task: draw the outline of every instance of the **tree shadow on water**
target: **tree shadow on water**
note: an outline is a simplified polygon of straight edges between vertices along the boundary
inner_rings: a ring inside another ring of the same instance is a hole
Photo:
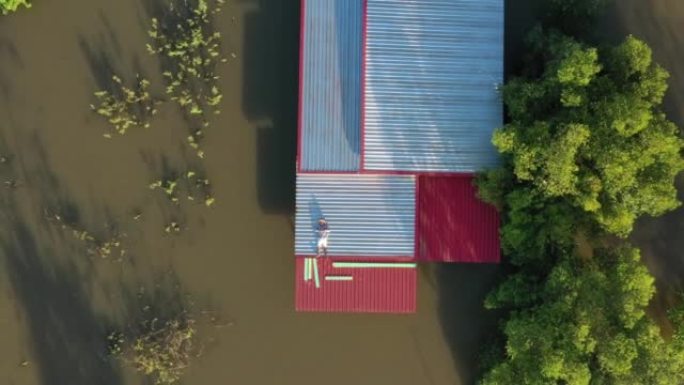
[[[250,10],[244,16],[244,51],[241,55],[243,62],[243,112],[249,121],[257,122],[257,168],[258,200],[263,212],[288,215],[294,213],[295,162],[297,128],[299,23],[299,6],[291,1],[279,0],[243,0],[242,4]]]
[[[51,168],[46,152],[37,132],[26,139],[25,133],[16,143],[11,162],[2,166],[22,183],[20,187],[0,190],[0,223],[4,224],[0,232],[0,259],[5,265],[5,272],[27,328],[32,355],[32,366],[36,367],[43,385],[71,384],[76,385],[117,385],[122,382],[118,368],[106,357],[105,332],[107,320],[93,309],[88,285],[91,274],[90,261],[86,258],[72,257],[75,250],[65,241],[70,238],[57,236],[42,213],[43,208],[56,208],[67,221],[78,223],[82,214],[62,188],[57,177]],[[28,152],[20,151],[29,148]]]
[[[490,264],[480,264],[446,263],[435,265],[435,275],[438,291],[438,310],[440,323],[453,357],[454,364],[463,384],[475,384],[479,373],[479,358],[482,350],[489,341],[497,335],[497,313],[484,309],[483,302],[485,297],[495,286],[500,269],[500,265]]]
[[[0,241],[0,250],[4,254],[7,269],[14,292],[24,311],[25,317],[31,337],[33,352],[43,385],[90,385],[94,384],[115,385],[122,383],[119,371],[106,356],[105,335],[106,322],[97,315],[91,307],[89,298],[82,285],[82,279],[76,267],[70,264],[63,264],[52,263],[54,250],[42,246],[27,225],[16,216],[4,222],[13,230],[3,235]]]

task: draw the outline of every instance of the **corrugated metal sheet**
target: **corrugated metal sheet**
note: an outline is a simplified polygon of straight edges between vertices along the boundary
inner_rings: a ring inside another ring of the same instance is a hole
[[[495,87],[503,82],[503,46],[504,0],[368,0],[365,67],[364,169],[387,170],[473,172],[497,164],[497,155],[491,143],[491,135],[494,129],[502,125],[502,102]]]
[[[300,168],[306,171],[353,171],[359,169],[360,148],[361,74],[361,54],[362,4],[361,0],[305,0],[303,4],[303,48],[301,90],[301,128]]]
[[[295,306],[297,311],[342,312],[413,313],[416,309],[416,296],[417,268],[332,268],[332,258],[318,258],[318,269],[321,280],[320,288],[316,288],[313,280],[304,281],[304,258],[298,257],[296,261],[296,283]],[[352,281],[327,281],[323,278],[327,275],[344,276],[352,276]]]
[[[495,208],[479,200],[476,195],[476,188],[471,177],[435,176],[421,176],[418,181],[417,258],[421,261],[450,262],[471,262],[498,263],[500,259],[499,228],[499,215]]]
[[[410,175],[326,174],[298,174],[297,179],[295,249],[295,255],[315,255],[317,235],[315,230],[317,221],[322,216],[328,220],[330,228],[329,245],[329,255],[344,256],[413,256],[414,246],[415,206],[415,177]]]

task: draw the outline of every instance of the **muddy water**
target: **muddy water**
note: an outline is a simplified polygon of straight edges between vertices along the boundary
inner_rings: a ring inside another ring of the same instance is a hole
[[[103,338],[107,331],[134,321],[154,293],[167,308],[190,301],[198,318],[215,317],[220,320],[203,323],[204,352],[183,378],[186,384],[455,384],[472,382],[476,354],[493,320],[480,309],[483,295],[490,289],[496,268],[485,266],[437,266],[421,270],[418,313],[412,316],[296,314],[293,309],[293,215],[299,8],[294,0],[231,0],[216,22],[225,39],[224,50],[237,56],[219,70],[225,96],[221,113],[206,131],[206,160],[200,163],[185,147],[186,125],[174,105],[165,104],[150,128],[107,140],[101,137],[108,127],[87,109],[95,89],[105,86],[112,71],[130,80],[136,71],[147,75],[161,92],[159,63],[144,51],[150,3],[133,0],[36,0],[34,8],[0,19],[0,153],[14,155],[10,165],[0,165],[0,178],[19,181],[17,189],[3,189],[0,195],[0,383],[17,385],[40,384],[139,384],[137,375],[106,358]],[[217,204],[212,210],[184,203],[178,209],[146,187],[167,170],[183,171],[190,165],[203,168],[212,182]],[[89,257],[83,244],[45,218],[45,208],[63,213],[76,226],[104,239],[120,233],[127,253],[122,259]],[[185,228],[177,235],[167,235],[162,228],[173,219]]]
[[[106,359],[103,338],[107,331],[133,321],[154,292],[166,308],[190,301],[198,318],[218,317],[219,322],[203,322],[204,352],[183,379],[186,384],[471,384],[478,350],[495,321],[481,309],[481,299],[493,283],[496,267],[459,265],[425,267],[421,270],[418,313],[412,316],[296,314],[293,310],[292,216],[294,197],[294,163],[297,93],[298,7],[293,0],[232,0],[216,22],[225,39],[225,50],[237,56],[220,69],[225,97],[221,113],[206,132],[206,160],[200,164],[185,148],[186,125],[175,107],[167,103],[149,130],[138,131],[107,141],[101,136],[108,126],[87,110],[93,90],[103,86],[112,71],[128,78],[141,71],[159,86],[159,63],[144,51],[150,3],[133,0],[37,0],[33,9],[0,19],[0,153],[14,155],[10,165],[0,165],[1,180],[18,180],[18,188],[0,190],[0,383],[18,385],[41,384],[140,384],[136,374]],[[650,1],[622,0],[604,24],[611,33],[631,32],[648,40],[656,57],[673,75],[667,113],[681,125],[684,75],[676,52],[682,52],[684,11],[677,0]],[[663,288],[679,287],[682,270],[681,210],[660,219],[642,221],[635,237]],[[212,182],[217,204],[211,210],[185,203],[179,209],[145,187],[167,169],[182,171],[190,166],[204,168]],[[45,220],[44,208],[63,212],[79,226],[102,238],[121,233],[127,253],[123,260],[92,258],[70,234]],[[536,1],[507,3],[507,57],[509,69],[519,52],[521,32],[532,24]],[[162,227],[172,219],[181,222],[186,229],[178,235],[165,234]],[[139,220],[132,219],[137,210],[143,213]]]

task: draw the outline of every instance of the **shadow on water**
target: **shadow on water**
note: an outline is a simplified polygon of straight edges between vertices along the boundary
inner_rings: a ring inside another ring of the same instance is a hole
[[[46,222],[40,218],[37,226],[33,215],[21,205],[28,198],[34,207],[59,207],[68,214],[69,220],[77,221],[79,217],[78,211],[61,190],[57,180],[50,170],[44,150],[39,141],[32,140],[30,156],[34,163],[29,166],[21,163],[21,159],[13,159],[19,170],[14,170],[26,184],[16,190],[4,189],[0,193],[0,211],[5,228],[0,234],[0,251],[3,257],[13,292],[22,308],[32,345],[33,355],[41,380],[41,384],[50,385],[72,384],[77,385],[119,385],[122,380],[118,368],[106,356],[105,340],[107,321],[93,309],[87,288],[89,273],[71,255],[74,251],[51,235]]]
[[[504,71],[505,81],[509,80],[511,74],[520,73],[524,62],[524,58],[525,46],[524,41],[526,36],[531,29],[537,22],[539,16],[542,12],[544,4],[544,0],[505,0],[505,10],[504,59]]]
[[[487,345],[500,334],[498,313],[484,309],[483,304],[486,295],[497,286],[504,266],[491,264],[457,264],[435,264],[433,274],[438,294],[438,313],[441,326],[452,356],[456,371],[460,376],[462,384],[476,384],[480,372],[480,356]],[[531,28],[535,25],[537,18],[543,7],[543,0],[505,0],[505,50],[504,55],[506,80],[513,73],[519,72],[523,64],[524,38]]]
[[[448,345],[451,351],[456,370],[460,375],[462,384],[476,384],[479,366],[479,357],[485,344],[497,334],[497,316],[495,312],[484,310],[483,305],[484,298],[495,286],[500,269],[500,265],[486,264],[448,264],[435,264],[434,274],[438,290],[438,313],[441,326]]]
[[[11,59],[8,61],[13,68],[13,70],[22,69],[24,68],[24,63],[15,44],[9,40],[4,38],[0,38],[0,57]],[[11,91],[10,79],[6,78],[5,71],[0,71],[0,93],[4,98],[9,99]]]
[[[117,40],[111,41],[102,34],[92,41],[88,38],[84,36],[78,36],[78,44],[85,58],[92,75],[99,90],[105,90],[111,93],[115,91],[114,83],[112,79],[113,74],[121,76],[115,57],[119,56],[115,53],[116,49],[110,46],[116,47],[118,44]]]
[[[1,246],[6,258],[6,262],[14,291],[24,310],[42,383],[59,385],[67,383],[77,385],[89,385],[93,384],[114,385],[121,383],[119,371],[106,356],[105,335],[105,322],[94,313],[86,293],[81,285],[83,278],[74,266],[59,266],[49,262],[55,250],[42,250],[36,245],[37,241],[27,226],[15,217],[13,222],[6,222],[13,227],[13,235],[3,237]]]
[[[248,10],[244,17],[243,88],[242,94],[243,100],[242,110],[247,119],[257,123],[257,179],[258,201],[263,211],[267,213],[290,215],[294,213],[294,199],[298,80],[299,23],[292,22],[299,19],[299,6],[293,6],[292,1],[280,0],[242,0]]]

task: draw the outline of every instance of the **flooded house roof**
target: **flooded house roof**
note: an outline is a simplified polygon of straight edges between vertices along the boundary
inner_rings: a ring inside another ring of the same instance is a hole
[[[454,0],[402,1],[368,0],[365,52],[364,157],[364,167],[369,170],[385,170],[457,172],[474,172],[497,164],[497,154],[491,142],[493,130],[502,125],[502,104],[496,87],[503,82],[503,32],[504,2],[500,0]]]
[[[416,280],[415,262],[458,262],[495,263],[499,261],[498,212],[477,199],[472,181],[473,173],[498,164],[498,158],[491,142],[492,131],[502,125],[502,103],[496,89],[503,79],[503,0],[433,0],[411,1],[370,0],[301,0],[300,95],[297,161],[295,248],[297,268],[295,302],[298,311],[383,312],[406,312],[415,311]],[[317,258],[317,220],[325,216],[330,226],[328,257]]]
[[[313,258],[297,257],[296,261],[295,298],[295,307],[297,311],[316,312],[354,312],[377,313],[411,313],[416,311],[416,299],[417,269],[415,264],[399,263],[390,264],[382,263],[376,263],[364,268],[364,264],[354,265],[360,267],[340,267],[340,263],[349,263],[333,258]],[[319,283],[317,288],[314,276],[307,279],[305,272],[307,259],[316,264]]]
[[[328,252],[330,256],[414,257],[415,193],[415,177],[411,175],[325,174],[299,174],[297,178],[296,211],[295,254],[303,256],[317,254],[317,221],[323,217],[330,223],[331,239]]]
[[[361,72],[362,18],[362,2],[343,0],[319,0],[317,1],[303,1],[302,12],[300,107],[300,143],[299,160],[301,169],[308,171],[355,171],[359,169],[360,157]]]
[[[472,176],[429,175],[431,176],[420,176],[417,182],[418,186],[416,233],[416,259],[423,262],[457,262],[480,263],[498,263],[500,259],[499,228],[499,216],[496,209],[478,199]]]

